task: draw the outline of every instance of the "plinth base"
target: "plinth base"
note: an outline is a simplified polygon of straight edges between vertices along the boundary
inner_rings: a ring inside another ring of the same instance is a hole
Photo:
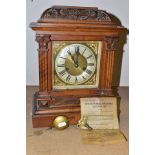
[[[35,114],[32,116],[33,126],[34,128],[43,127],[50,127],[54,125],[52,124],[54,119],[55,119],[55,117],[62,115],[68,118],[70,126],[71,125],[77,124],[77,123],[80,118],[80,112],[77,113],[61,113],[61,114],[59,113],[55,114],[39,115]]]
[[[80,119],[80,99],[75,98],[73,99],[60,98],[52,100],[49,96],[40,96],[39,93],[35,93],[34,97],[33,108],[32,122],[34,128],[43,127],[49,127],[53,126],[53,120],[58,116],[65,116],[69,120],[69,124],[72,125],[77,124],[79,119]]]
[[[80,98],[83,97],[93,97],[114,96],[118,96],[118,94],[116,95],[111,91],[113,90],[108,90],[103,93],[102,92],[102,91],[97,94],[82,95],[82,94],[79,96],[71,95],[73,96],[51,96],[49,92],[49,94],[42,94],[38,92],[35,93],[34,96],[32,121],[33,125],[34,128],[41,127],[51,127],[54,119],[58,116],[65,116],[69,120],[69,124],[72,125],[77,124],[80,119]]]

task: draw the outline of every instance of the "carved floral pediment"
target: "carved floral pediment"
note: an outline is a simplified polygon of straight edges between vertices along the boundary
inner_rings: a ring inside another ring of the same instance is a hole
[[[106,12],[102,10],[98,10],[98,8],[94,7],[77,7],[61,6],[54,6],[50,8],[46,10],[45,10],[41,16],[40,20],[61,19],[66,20],[83,21],[94,21],[109,22],[111,21],[110,16]]]
[[[110,32],[123,32],[128,33],[128,30],[121,25],[121,23],[118,18],[111,14],[106,12],[106,11],[98,9],[97,7],[87,7],[67,6],[52,6],[52,7],[45,10],[42,14],[40,18],[37,22],[32,22],[30,25],[31,28],[36,31],[40,30],[47,31],[64,33],[66,32],[70,33],[70,34],[78,31],[78,35],[79,34],[87,35],[86,34],[84,34],[89,32],[94,35],[101,35],[105,34],[105,31]]]

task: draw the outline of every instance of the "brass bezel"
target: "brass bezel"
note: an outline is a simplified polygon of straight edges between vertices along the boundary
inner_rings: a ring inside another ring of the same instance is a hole
[[[53,41],[52,44],[52,84],[53,88],[51,88],[56,90],[61,89],[77,89],[94,88],[98,88],[99,84],[99,79],[100,63],[101,57],[102,45],[102,41]],[[60,80],[55,71],[55,59],[56,55],[60,52],[62,48],[71,44],[75,44],[73,43],[82,44],[90,48],[95,53],[96,59],[97,64],[96,65],[97,68],[94,74],[91,78],[91,79],[82,84],[76,85],[74,85],[68,84]]]

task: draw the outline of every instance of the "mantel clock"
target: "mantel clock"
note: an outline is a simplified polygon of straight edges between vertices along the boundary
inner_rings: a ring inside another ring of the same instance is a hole
[[[39,20],[30,24],[30,26],[36,33],[36,40],[39,45],[38,53],[39,57],[39,91],[34,94],[33,113],[32,119],[33,121],[33,127],[46,127],[51,125],[55,117],[62,115],[68,118],[70,124],[76,124],[80,118],[80,98],[84,97],[116,96],[116,93],[113,93],[112,82],[115,52],[117,52],[121,36],[127,34],[127,29],[122,26],[117,22],[112,15],[104,11],[94,7],[83,7],[61,6],[53,6],[43,12]]]

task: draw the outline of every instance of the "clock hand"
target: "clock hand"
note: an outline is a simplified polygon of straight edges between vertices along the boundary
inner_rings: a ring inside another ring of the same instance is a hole
[[[70,50],[67,51],[68,53],[71,57],[71,58],[75,64],[74,56],[71,54]]]
[[[75,56],[76,60],[75,58],[75,63],[77,67],[79,66],[78,61],[78,56],[80,55],[79,50],[79,46],[76,46],[75,49],[76,58]]]

